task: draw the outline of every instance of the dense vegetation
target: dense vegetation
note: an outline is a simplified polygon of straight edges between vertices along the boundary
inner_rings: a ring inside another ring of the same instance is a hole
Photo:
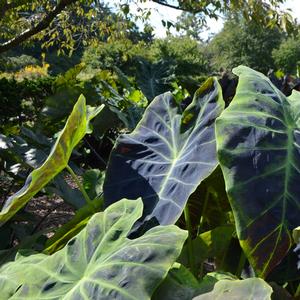
[[[208,7],[200,1],[178,1],[178,8],[185,10],[175,24],[163,21],[167,28],[178,28],[178,35],[157,39],[147,19],[147,11],[142,11],[143,30],[136,26],[129,5],[122,3],[118,12],[97,1],[48,1],[21,1],[16,2],[0,1],[0,25],[3,29],[0,44],[0,123],[0,239],[0,299],[197,299],[300,299],[300,282],[299,185],[300,181],[299,132],[300,93],[299,66],[300,59],[298,25],[277,9],[279,1],[272,1],[267,5],[262,1],[255,5],[250,1],[212,1]],[[223,29],[205,42],[199,34],[205,29],[205,16],[217,17],[220,12],[227,16]],[[50,14],[53,18],[46,28],[35,33],[35,28],[40,26],[36,16],[47,19]],[[61,205],[70,216],[60,219],[58,224],[51,219]],[[43,214],[31,202],[47,204]],[[172,1],[153,1],[165,6],[175,6]],[[34,30],[31,36],[25,35]]]

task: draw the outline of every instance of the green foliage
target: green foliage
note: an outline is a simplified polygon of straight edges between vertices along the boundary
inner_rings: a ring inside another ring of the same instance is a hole
[[[152,64],[144,60],[141,60],[137,72],[137,81],[138,85],[143,93],[150,103],[153,99],[157,96],[167,91],[170,87],[171,82],[174,80],[174,72],[175,68],[172,64],[167,61],[161,60],[154,64]]]
[[[129,39],[122,38],[124,39],[113,40],[108,42],[96,42],[92,45],[86,48],[82,57],[82,61],[86,66],[87,68],[104,70],[108,69],[112,69],[116,66],[126,73],[132,75],[134,71],[134,67],[137,67],[139,59],[142,58],[148,59],[152,56],[148,49],[149,47],[143,42],[134,43]]]
[[[209,78],[197,91],[193,99],[184,99],[188,92],[175,83],[171,85],[176,91],[159,95],[147,107],[147,99],[137,87],[137,78],[128,77],[118,68],[90,73],[81,65],[57,78],[54,85],[58,91],[69,93],[87,92],[91,98],[88,103],[96,105],[103,103],[97,110],[87,108],[83,96],[76,103],[48,158],[47,151],[53,140],[30,128],[22,128],[22,135],[0,135],[0,155],[8,169],[31,167],[35,169],[29,176],[23,189],[7,200],[0,214],[3,225],[0,230],[1,245],[0,258],[0,281],[1,295],[6,299],[72,299],[77,298],[98,299],[178,299],[182,300],[199,299],[291,299],[290,293],[296,297],[300,295],[298,259],[299,197],[298,185],[299,91],[286,98],[264,75],[242,66],[234,70],[239,79],[236,95],[225,111],[220,86],[215,78]],[[76,213],[71,220],[56,230],[51,238],[45,238],[45,231],[37,232],[38,224],[34,223],[32,216],[18,210],[51,179],[53,183],[45,188],[75,202]],[[111,128],[121,135],[116,142],[107,166],[102,151],[98,152],[93,146],[95,141],[105,143],[103,138]],[[54,127],[63,122],[74,100],[66,98],[59,104],[52,98],[52,103]],[[89,150],[99,157],[106,170],[102,171],[99,166],[90,167],[85,161],[77,164],[77,158],[87,154]],[[62,173],[52,178],[66,166],[77,186],[72,192],[68,189]],[[86,133],[91,133],[92,125],[96,134],[85,139],[81,148],[77,148],[70,164],[72,168],[67,165],[73,149]],[[144,85],[147,77],[160,81],[162,76],[145,75]],[[12,260],[17,251],[21,251],[13,262],[5,263]],[[89,129],[88,123],[99,112]],[[157,68],[154,58],[151,68]],[[178,227],[188,229],[188,234]]]
[[[5,203],[0,213],[0,224],[2,225],[10,219],[19,210],[39,191],[53,178],[64,169],[67,165],[73,149],[89,130],[89,121],[97,115],[103,107],[103,105],[97,109],[87,109],[85,102],[85,98],[81,96],[75,106],[71,114],[68,119],[64,128],[60,133],[55,144],[52,149],[48,157],[42,165],[31,173],[28,177],[23,188],[9,198]]]
[[[204,45],[200,44],[196,41],[188,37],[170,37],[168,38],[155,40],[151,48],[151,53],[156,59],[160,59],[173,61],[176,66],[176,78],[179,77],[179,81],[181,76],[194,76],[198,75],[207,74],[209,67],[209,63],[207,59],[207,54],[205,53],[205,49]]]
[[[182,36],[186,36],[191,38],[197,41],[202,42],[201,35],[206,29],[207,31],[205,18],[196,14],[191,13],[187,12],[182,12],[177,19],[176,22],[175,26]]]
[[[8,134],[15,130],[14,127],[19,127],[27,123],[31,123],[35,121],[39,112],[41,111],[44,104],[44,99],[52,93],[53,78],[49,77],[33,80],[24,80],[20,82],[13,79],[0,78],[0,106],[3,108],[0,112],[0,128],[3,133]]]
[[[298,67],[300,63],[300,40],[299,36],[297,37],[291,37],[287,39],[283,40],[278,49],[274,49],[272,53],[272,56],[275,62],[277,68],[281,69],[285,72],[292,74],[296,74],[298,70]]]
[[[170,270],[167,276],[161,283],[155,292],[152,298],[154,300],[162,300],[160,299],[169,300],[190,300],[195,296],[201,293],[202,288],[198,281],[189,270],[179,263],[175,263]]]
[[[188,37],[169,37],[164,39],[158,39],[151,43],[145,44],[144,42],[134,43],[128,39],[113,40],[107,43],[99,42],[94,45],[88,47],[85,51],[82,60],[89,72],[94,72],[97,70],[113,69],[116,65],[127,75],[134,76],[137,82],[141,81],[142,77],[149,80],[151,79],[151,71],[141,72],[141,60],[145,66],[153,64],[153,66],[161,64],[167,67],[169,62],[169,71],[166,67],[163,71],[171,74],[174,72],[177,81],[191,92],[194,93],[199,86],[207,78],[202,74],[208,74],[210,69],[208,56],[205,52],[205,46]],[[158,74],[156,74],[156,80],[158,80]],[[202,75],[202,80],[198,80]],[[151,96],[151,100],[154,98]]]
[[[24,55],[16,56],[7,56],[9,57],[4,56],[0,58],[1,65],[0,67],[0,71],[5,72],[13,72],[18,71],[25,67],[29,65],[38,65],[39,63],[39,61],[35,58],[31,56],[23,54]]]
[[[16,261],[3,266],[1,270],[0,284],[2,296],[6,299],[18,299],[22,298],[39,299],[73,299],[77,298],[96,299],[104,298],[117,299],[149,299],[158,284],[176,259],[187,236],[185,232],[173,225],[155,227],[139,238],[131,240],[126,238],[132,226],[142,214],[143,205],[141,200],[137,201],[123,200],[111,206],[103,212],[94,215],[86,227],[61,250],[50,256],[38,254],[27,257],[18,257]]]
[[[119,38],[131,36],[131,40],[142,39],[148,41],[152,39],[151,29],[147,22],[151,13],[149,9],[138,9],[136,13],[131,7],[133,0],[116,4],[114,9],[110,9],[105,3],[96,0],[30,1],[24,0],[11,2],[3,0],[0,3],[0,25],[3,29],[0,34],[0,52],[4,52],[25,42],[31,42],[35,40],[42,41],[44,47],[58,46],[58,51],[72,51],[82,45],[92,44],[95,38],[101,38],[105,40],[111,38]],[[282,10],[280,6],[285,0],[260,1],[234,0],[224,2],[219,0],[201,1],[180,1],[176,4],[167,0],[156,0],[155,3],[164,6],[171,7],[192,13],[195,17],[197,23],[205,23],[205,16],[218,19],[220,14],[240,14],[245,20],[254,22],[266,28],[277,26],[289,33],[297,32],[297,25],[290,13]],[[138,34],[134,21],[142,20],[146,26],[143,34]],[[168,28],[173,25],[170,21],[161,20]]]
[[[271,287],[265,282],[261,279],[257,278],[250,278],[241,281],[239,280],[221,280],[216,283],[213,290],[214,291],[195,297],[194,300],[205,300],[218,299],[222,300],[233,299],[242,299],[247,296],[250,299],[271,300],[271,295],[273,291]]]
[[[229,70],[238,65],[242,64],[266,73],[271,69],[275,68],[274,60],[271,55],[273,49],[276,49],[280,45],[282,38],[282,32],[281,34],[277,28],[262,28],[252,22],[246,22],[234,20],[229,20],[224,25],[224,27],[221,32],[214,36],[207,49],[211,56],[212,64],[213,69],[217,71],[222,67]]]
[[[68,222],[56,230],[55,234],[50,238],[46,241],[44,253],[48,254],[52,254],[63,248],[67,243],[71,239],[81,231],[85,227],[92,216],[96,213],[103,210],[103,197],[98,197],[96,198],[90,198],[94,200],[92,201],[76,211],[74,217]]]
[[[209,231],[202,233],[193,239],[193,251],[198,254],[195,258],[195,263],[199,269],[207,258],[214,258],[214,262],[218,269],[225,270],[224,263],[228,254],[230,243],[232,241],[234,232],[234,227],[231,225],[224,225],[215,228]],[[185,246],[179,259],[179,260],[186,265],[188,261],[188,250]]]
[[[155,98],[145,111],[143,118],[132,133],[120,136],[111,155],[104,184],[104,195],[106,206],[123,198],[136,199],[142,196],[145,206],[145,211],[142,222],[148,221],[161,224],[172,224],[179,218],[190,195],[196,188],[217,166],[214,126],[214,121],[220,114],[224,108],[224,104],[221,94],[220,86],[215,78],[209,78],[197,91],[191,104],[183,111],[170,93],[163,94]]]
[[[286,255],[292,244],[291,232],[299,223],[299,192],[298,188],[300,179],[299,154],[299,113],[300,93],[295,91],[290,97],[286,97],[263,75],[246,67],[242,66],[234,69],[234,73],[239,76],[239,82],[234,99],[218,120],[216,128],[219,160],[223,172],[227,190],[237,225],[237,231],[240,242],[254,269],[260,276],[265,277]],[[263,231],[258,229],[263,227]]]

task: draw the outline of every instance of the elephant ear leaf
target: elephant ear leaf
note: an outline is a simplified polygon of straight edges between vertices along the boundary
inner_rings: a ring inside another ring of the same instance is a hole
[[[221,89],[216,79],[210,77],[196,93],[192,103],[183,111],[177,103],[171,93],[166,93],[156,97],[146,110],[142,119],[133,132],[119,137],[111,155],[104,184],[104,199],[107,206],[123,198],[134,199],[142,197],[144,204],[144,214],[141,222],[149,221],[152,225],[157,223],[164,225],[173,224],[180,216],[188,198],[202,180],[206,178],[217,166],[215,135],[215,118],[220,115],[224,107],[224,102],[221,95]]]
[[[180,253],[183,244],[187,236],[186,232],[173,225],[155,227],[139,238],[131,240],[127,236],[132,226],[142,213],[143,205],[141,200],[132,201],[128,200],[122,200],[108,208],[103,212],[95,214],[90,220],[85,228],[62,249],[50,256],[38,254],[20,258],[3,266],[0,270],[0,286],[2,299],[60,299],[64,300],[79,299],[119,299],[138,300],[149,299],[159,283],[166,275]]]
[[[24,186],[16,193],[7,199],[0,213],[0,227],[8,220],[19,210],[39,191],[52,179],[66,167],[67,165],[73,149],[90,129],[89,128],[89,121],[97,115],[102,110],[103,105],[97,108],[88,108],[86,105],[86,101],[83,95],[81,95],[74,107],[73,110],[68,118],[65,126],[59,135],[48,157],[40,167],[31,172],[27,178]]]
[[[235,74],[239,76],[239,81],[235,97],[230,105],[217,120],[216,131],[219,161],[225,178],[226,187],[235,217],[238,236],[245,253],[258,275],[265,277],[284,257],[292,245],[291,230],[299,225],[300,203],[300,93],[296,92],[289,98],[283,95],[264,75],[244,66],[234,69]]]
[[[248,299],[267,300],[271,300],[271,296],[273,292],[272,288],[263,280],[259,278],[250,278],[243,280],[221,280],[216,283],[212,291],[208,293],[202,294],[192,299],[195,300],[206,300],[217,299],[221,300],[238,299]]]

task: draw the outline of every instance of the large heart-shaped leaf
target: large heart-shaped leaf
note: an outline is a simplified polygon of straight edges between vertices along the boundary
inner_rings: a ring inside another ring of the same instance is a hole
[[[61,250],[50,256],[38,254],[20,258],[14,262],[4,265],[0,271],[0,286],[2,299],[26,299],[30,300],[57,299],[63,300],[72,299],[134,299],[138,300],[149,299],[156,288],[176,259],[187,236],[186,232],[173,225],[167,226],[158,226],[150,230],[146,234],[139,238],[131,240],[126,237],[135,221],[142,215],[143,205],[141,200],[134,201],[122,200],[107,208],[105,212],[98,213],[91,219],[86,227]]]
[[[211,292],[203,294],[192,299],[195,300],[210,300],[214,299],[223,300],[239,300],[244,299],[267,300],[271,300],[271,295],[273,291],[271,287],[263,280],[258,278],[251,278],[243,280],[221,280],[216,283],[213,290]]]
[[[294,92],[290,98],[286,98],[264,75],[241,65],[233,71],[240,78],[236,94],[231,104],[223,113],[217,121],[216,131],[219,160],[225,177],[226,187],[234,213],[237,226],[237,230],[241,245],[255,270],[262,277],[266,276],[284,257],[292,245],[292,241],[290,231],[300,224],[300,109],[300,93]]]
[[[69,117],[64,128],[59,135],[48,157],[40,167],[31,172],[26,181],[24,186],[16,193],[9,198],[5,203],[0,213],[0,225],[4,224],[9,219],[20,209],[39,191],[54,177],[67,166],[70,157],[73,149],[88,131],[89,121],[99,113],[103,107],[103,106],[87,111],[86,102],[84,96],[80,96]]]
[[[196,93],[192,103],[183,111],[169,92],[156,97],[146,110],[143,118],[132,133],[123,135],[119,137],[111,155],[104,185],[104,197],[106,206],[123,198],[134,199],[142,196],[144,203],[144,219],[165,225],[174,223],[182,212],[188,198],[202,180],[206,178],[217,166],[215,135],[215,120],[224,108],[220,87],[216,79],[210,78]]]

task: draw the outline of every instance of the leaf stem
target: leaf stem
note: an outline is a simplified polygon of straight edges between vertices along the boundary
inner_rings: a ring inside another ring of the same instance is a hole
[[[69,172],[73,179],[76,183],[79,189],[83,195],[83,196],[85,199],[87,204],[92,204],[92,201],[86,192],[84,188],[80,182],[77,176],[69,165],[67,165],[66,168],[68,172]]]
[[[294,294],[295,298],[300,296],[300,284],[299,284],[295,294],[295,296]]]
[[[242,271],[246,262],[246,257],[243,251],[243,249],[240,256],[240,258],[236,273],[235,275],[240,278],[242,273]]]
[[[188,232],[188,241],[187,239],[188,247],[188,259],[190,268],[193,275],[197,276],[196,271],[196,267],[195,263],[193,247],[192,240],[192,227],[190,217],[189,208],[188,210],[188,205],[186,204],[184,209],[184,213],[185,221]]]
[[[205,221],[204,215],[206,211],[208,203],[208,200],[211,192],[210,187],[207,187],[206,194],[205,192],[205,197],[202,210],[201,215],[201,216],[198,229],[198,234],[200,234],[204,224],[204,219]]]

